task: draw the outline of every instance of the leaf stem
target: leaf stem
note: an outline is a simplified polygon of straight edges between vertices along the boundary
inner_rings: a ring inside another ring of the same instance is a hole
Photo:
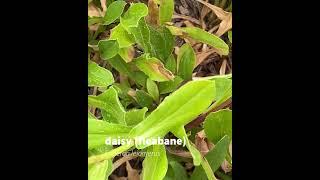
[[[105,160],[110,159],[123,152],[131,148],[134,144],[132,143],[130,144],[123,145],[108,152],[98,155],[92,156],[88,158],[88,165],[92,164]]]
[[[214,173],[211,168],[206,158],[204,156],[203,159],[201,162],[201,164],[208,178],[208,180],[217,180],[217,179],[214,175]]]

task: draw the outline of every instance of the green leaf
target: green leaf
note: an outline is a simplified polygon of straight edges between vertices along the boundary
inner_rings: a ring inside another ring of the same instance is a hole
[[[163,62],[172,54],[174,48],[175,42],[174,37],[169,30],[165,27],[160,27],[157,29],[156,29],[153,27],[149,26],[150,32],[150,40],[152,48],[152,51],[150,52],[151,56],[155,57],[159,59]]]
[[[216,84],[216,96],[217,94],[216,102],[215,102],[207,109],[210,110],[211,110],[217,107],[230,98],[231,98],[232,94],[232,81],[231,79],[223,78],[216,78],[214,80]]]
[[[145,107],[141,109],[133,109],[129,111],[126,112],[125,116],[126,124],[129,126],[133,126],[139,123],[145,119],[145,114],[148,110],[149,109]]]
[[[179,162],[175,161],[170,161],[169,164],[168,170],[166,175],[164,179],[165,180],[187,180],[190,178],[188,178],[186,170]]]
[[[96,96],[89,95],[88,98],[88,104],[93,106],[99,108],[105,112],[104,120],[115,123],[126,125],[125,118],[125,111],[122,105],[119,100],[117,92],[113,87],[111,87],[100,95]]]
[[[145,53],[149,53],[152,57],[155,57],[159,59],[163,62],[170,56],[173,50],[174,46],[174,38],[170,31],[167,28],[163,27],[159,27],[156,31],[156,29],[152,27],[147,25],[145,19],[140,19],[139,24],[136,28],[130,28],[130,32],[132,33],[135,38],[136,42],[142,47]]]
[[[112,23],[120,17],[123,11],[126,4],[126,2],[121,0],[119,0],[110,4],[106,11],[106,13],[103,19],[104,20],[103,25],[108,25]]]
[[[232,43],[232,31],[228,31],[228,38],[231,43]]]
[[[114,83],[114,79],[112,73],[108,70],[91,61],[89,61],[88,64],[88,86],[90,87],[94,86],[101,87],[106,87]]]
[[[165,146],[163,145],[153,145],[147,148],[147,154],[143,162],[143,166],[142,179],[147,180],[161,180],[165,177],[168,167],[168,162],[167,160]],[[149,152],[150,155],[148,155]]]
[[[117,41],[113,40],[100,40],[98,44],[100,55],[102,59],[106,60],[111,58],[118,54],[119,50],[119,45]]]
[[[183,79],[178,76],[177,76],[172,80],[170,81],[160,82],[158,88],[159,86],[159,90],[160,94],[164,94],[172,92],[176,90],[183,81]]]
[[[170,71],[165,68],[161,61],[156,58],[152,57],[153,58],[148,57],[148,54],[145,54],[133,60],[133,63],[152,80],[160,82],[165,81],[171,80],[175,77],[174,76]]]
[[[126,31],[122,25],[120,24],[119,24],[111,30],[111,34],[109,39],[112,40],[117,40],[117,41],[119,44],[119,48],[121,48],[128,47],[135,43],[134,37]]]
[[[173,55],[171,54],[166,61],[165,65],[165,69],[166,68],[174,74],[176,73],[177,63]]]
[[[88,149],[91,149],[96,148],[102,145],[105,145],[105,141],[107,137],[114,138],[123,137],[127,137],[128,133],[131,129],[132,128],[123,125],[110,123],[104,121],[89,117],[88,120]]]
[[[148,15],[148,7],[143,3],[132,3],[130,7],[123,16],[124,17],[120,17],[120,22],[123,27],[127,30],[129,31],[129,28],[132,27],[137,27],[138,25],[139,20],[144,17]]]
[[[215,143],[215,147],[205,156],[213,172],[215,172],[220,166],[223,162],[226,156],[230,141],[230,139],[226,134],[216,145]],[[196,167],[191,177],[191,180],[207,180],[207,177],[202,167],[201,166],[197,166],[199,167]]]
[[[181,29],[189,36],[195,40],[199,41],[203,43],[208,44],[219,50],[219,51],[221,54],[222,55],[228,55],[229,51],[229,46],[220,38],[199,28],[195,27],[186,27]]]
[[[145,86],[146,80],[147,77],[141,72],[140,73],[132,71],[132,70],[129,65],[129,64],[124,61],[121,57],[121,56],[118,55],[110,59],[108,59],[108,61],[111,65],[114,68],[119,72],[125,75],[126,75],[133,80],[138,84],[142,86]],[[143,75],[140,74],[142,73]]]
[[[224,109],[222,110],[218,110],[220,111],[210,113],[206,118],[204,122],[204,128],[207,138],[215,144],[225,135],[228,135],[231,139],[232,137],[232,111],[228,109]]]
[[[138,104],[142,107],[148,107],[150,109],[152,107],[153,103],[153,99],[149,94],[144,91],[140,90],[136,91],[136,96],[135,98]]]
[[[158,87],[156,83],[150,79],[147,79],[147,81],[146,85],[148,93],[151,95],[154,100],[154,101],[159,102],[159,92]]]
[[[164,24],[166,22],[171,22],[172,17],[174,12],[174,0],[160,0],[160,7],[159,14],[160,24]]]
[[[192,73],[195,66],[196,60],[195,52],[194,51],[190,44],[186,43],[180,49],[177,57],[178,67],[178,76],[182,77],[184,80],[188,80],[192,79]]]
[[[202,81],[193,81],[189,82],[170,95],[166,97],[160,105],[143,121],[137,125],[132,129],[129,136],[135,139],[141,137],[145,139],[150,138],[159,137],[163,136],[176,127],[179,127],[185,125],[190,122],[205,110],[212,102],[215,98],[215,89],[215,84],[213,81],[206,80]],[[136,147],[139,149],[146,147],[144,144],[136,144]]]
[[[184,126],[180,126],[182,127],[176,128],[175,129],[171,131],[174,135],[181,139],[186,140],[186,145],[193,158],[193,163],[195,166],[199,166],[202,160],[202,157],[200,152],[192,145],[191,144],[189,141],[188,137],[185,131]]]
[[[91,180],[105,180],[112,172],[112,160],[110,159],[108,160],[102,161],[88,166],[88,179]],[[91,155],[95,155],[103,153],[111,150],[112,148],[112,146],[108,145],[103,145],[93,149],[92,149],[88,151]]]

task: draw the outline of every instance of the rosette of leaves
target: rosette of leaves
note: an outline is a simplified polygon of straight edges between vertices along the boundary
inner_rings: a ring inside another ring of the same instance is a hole
[[[184,126],[202,114],[208,112],[231,97],[231,81],[230,76],[217,77],[196,80],[192,80],[192,73],[195,67],[196,61],[195,53],[191,45],[187,43],[182,46],[177,57],[173,53],[175,36],[187,36],[216,48],[221,55],[229,54],[229,46],[220,38],[197,27],[180,28],[170,25],[174,7],[174,0],[167,0],[149,1],[148,6],[143,3],[133,3],[129,4],[122,0],[114,1],[107,1],[105,9],[100,17],[89,17],[88,22],[89,26],[96,25],[97,29],[93,32],[89,31],[89,54],[93,52],[98,53],[103,62],[94,62],[89,55],[88,70],[88,87],[96,93],[88,95],[88,105],[91,111],[88,115],[88,173],[89,179],[98,180],[106,179],[113,171],[113,165],[112,161],[115,156],[131,149],[140,149],[147,152],[157,152],[159,156],[146,156],[143,161],[141,177],[146,180],[175,179],[188,176],[179,162],[168,160],[167,153],[164,145],[143,145],[135,143],[137,138],[153,138],[158,137],[162,138],[169,134],[174,134],[177,138],[186,139],[186,149],[190,152],[192,161],[196,168],[191,178],[202,178],[215,179],[214,173],[226,157],[230,156],[226,147],[230,145],[230,120],[220,120],[219,117],[223,116],[229,117],[229,115],[210,114],[204,122],[205,131],[210,133],[212,128],[217,130],[217,134],[208,133],[208,139],[217,145],[206,156],[202,155],[189,138]],[[106,137],[132,139],[132,143],[126,144],[115,148],[105,144]],[[98,38],[99,34],[106,31],[110,31],[110,35],[102,39]],[[219,127],[220,123],[226,123],[226,126]]]

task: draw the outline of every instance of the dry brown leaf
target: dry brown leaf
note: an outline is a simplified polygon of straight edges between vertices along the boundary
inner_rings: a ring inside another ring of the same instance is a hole
[[[88,6],[88,16],[91,17],[102,17],[102,13],[100,9],[96,7],[93,3],[90,3]]]
[[[226,173],[231,172],[232,168],[232,165],[226,160],[225,159],[221,165],[222,170]]]
[[[198,25],[201,25],[200,21],[196,19],[189,16],[187,16],[179,14],[174,14],[172,18],[175,19],[184,19],[189,21]]]
[[[205,51],[196,54],[196,62],[195,67],[196,67],[200,64],[210,55],[216,52],[218,52],[216,49],[212,48],[213,49],[208,49],[210,50],[203,52]]]
[[[204,156],[213,148],[213,144],[207,141],[206,136],[204,130],[203,130],[199,132],[198,132],[195,137],[195,145],[202,155]]]
[[[128,180],[140,180],[139,170],[133,169],[130,164],[128,160],[126,163],[126,169],[128,174],[127,178],[128,176]]]
[[[110,178],[113,180],[127,180],[127,177],[119,177],[113,174],[111,176],[110,174]]]
[[[149,12],[147,18],[146,16],[146,21],[150,24],[155,26],[159,25],[159,8],[157,4],[154,0],[149,0],[148,3],[148,10]]]
[[[206,2],[201,0],[196,0],[211,9],[221,21],[219,28],[215,34],[218,36],[220,36],[224,34],[226,32],[232,28],[232,14],[231,12],[227,12],[225,11],[221,8]]]
[[[224,59],[221,66],[219,71],[220,75],[225,75],[226,71],[227,63],[227,61],[228,60]]]
[[[100,3],[103,11],[102,12],[103,15],[105,15],[107,9],[106,0],[100,0]]]

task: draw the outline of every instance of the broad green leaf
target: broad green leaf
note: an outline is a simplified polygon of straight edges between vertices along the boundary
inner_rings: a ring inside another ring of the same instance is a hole
[[[160,8],[159,12],[160,24],[163,24],[167,22],[171,22],[172,17],[174,12],[174,0],[160,0]]]
[[[124,17],[120,17],[120,24],[127,30],[132,27],[137,27],[138,25],[139,20],[144,17],[148,15],[148,7],[143,3],[132,3],[129,8],[123,16]]]
[[[136,92],[136,96],[135,98],[138,104],[142,107],[146,107],[150,109],[151,108],[153,104],[153,100],[152,96],[151,96],[147,93],[145,91],[139,90],[137,91]]]
[[[232,94],[232,81],[231,79],[223,78],[216,78],[214,80],[216,84],[216,96],[217,94],[216,102],[215,102],[207,109],[210,110],[214,108],[217,107],[230,98],[231,98]]]
[[[205,80],[203,81],[191,81],[186,84],[170,95],[166,97],[163,101],[146,119],[137,125],[132,129],[130,133],[130,137],[135,138],[144,138],[144,139],[157,137],[161,137],[168,133],[168,132],[176,127],[179,127],[185,125],[190,122],[205,110],[212,102],[215,98],[215,84],[213,81]],[[139,149],[146,147],[144,144],[136,144],[136,147]]]
[[[224,109],[222,110],[218,110],[220,111],[210,113],[206,118],[204,122],[204,128],[207,138],[215,144],[224,136],[227,135],[231,138],[232,138],[232,111],[228,109]]]
[[[108,160],[107,160],[93,164],[88,166],[88,179],[91,180],[105,180],[112,172],[112,160],[110,159]],[[102,154],[103,153],[111,150],[112,148],[112,146],[108,145],[102,145],[94,149],[89,150],[88,152],[92,155]]]
[[[164,94],[172,92],[178,88],[183,81],[183,79],[178,76],[174,76],[176,77],[174,79],[170,81],[160,82],[158,88],[159,86],[159,90],[160,94]]]
[[[118,44],[119,44],[119,48],[129,47],[130,46],[135,43],[134,37],[126,31],[122,25],[120,24],[119,24],[111,30],[111,34],[109,39],[112,40],[117,40]]]
[[[135,41],[142,47],[145,52],[151,52],[152,47],[151,47],[152,45],[150,41],[150,31],[149,27],[146,23],[145,19],[143,18],[138,22],[138,26],[136,27],[130,28],[130,31],[134,37]]]
[[[154,100],[154,101],[159,102],[159,92],[158,87],[156,83],[150,79],[147,79],[147,81],[146,85],[148,93],[151,95]]]
[[[187,180],[190,178],[188,178],[186,170],[179,162],[175,161],[169,161],[169,165],[167,173],[164,179],[165,180]]]
[[[101,58],[105,60],[109,59],[113,57],[118,54],[119,50],[119,45],[117,41],[113,40],[100,40],[98,44],[100,55]]]
[[[130,46],[122,48],[119,50],[119,54],[126,63],[131,62],[134,57],[135,54],[135,50],[133,46]]]
[[[125,116],[126,124],[129,126],[133,126],[139,123],[145,119],[145,114],[148,110],[149,109],[145,107],[141,109],[133,109],[129,111],[126,112]]]
[[[205,156],[213,172],[215,172],[220,166],[223,162],[227,154],[227,150],[229,146],[230,140],[230,138],[226,135],[216,144],[215,145],[213,149],[206,155]],[[191,180],[207,180],[207,177],[202,167],[201,166],[197,166],[199,167],[196,167],[191,177]]]
[[[165,68],[161,61],[156,58],[152,57],[153,58],[148,57],[148,54],[145,54],[133,60],[133,63],[152,80],[160,82],[165,81],[171,80],[175,77],[174,76],[170,71]]]
[[[177,63],[173,55],[171,54],[166,61],[165,65],[165,69],[166,68],[174,74],[176,73]]]
[[[178,67],[178,76],[182,77],[184,80],[188,80],[192,79],[192,73],[195,66],[196,60],[195,52],[194,51],[190,44],[186,43],[180,49],[177,57]]]
[[[165,27],[160,27],[157,29],[156,29],[153,27],[149,26],[150,32],[150,40],[152,47],[152,51],[150,52],[151,56],[155,57],[159,59],[163,62],[165,62],[167,59],[172,53],[174,48],[175,42],[174,38],[170,31]]]
[[[93,106],[99,108],[105,112],[104,120],[115,123],[126,125],[125,120],[125,111],[122,105],[119,100],[117,92],[113,87],[111,87],[100,95],[96,96],[89,95],[88,98],[88,104]]]
[[[199,28],[195,27],[186,27],[181,29],[189,36],[193,39],[201,42],[210,45],[218,50],[221,54],[222,55],[228,55],[229,51],[229,47],[222,39],[215,35],[207,32]]]
[[[180,126],[182,127],[176,128],[175,129],[171,131],[174,135],[181,139],[186,140],[186,145],[193,158],[193,163],[195,166],[199,166],[201,162],[202,158],[201,153],[190,143],[187,135],[185,131],[184,126]]]
[[[228,31],[228,38],[231,43],[232,43],[232,31]]]
[[[112,73],[108,70],[91,61],[89,61],[88,64],[88,85],[89,87],[93,86],[102,87],[106,87],[114,83],[114,79]]]
[[[142,47],[145,53],[149,53],[152,57],[155,57],[159,59],[163,62],[170,56],[173,50],[174,46],[174,38],[170,31],[167,28],[163,27],[159,27],[156,31],[156,29],[152,27],[147,25],[145,19],[140,19],[139,24],[136,28],[130,28],[130,32],[132,33],[135,38],[136,42]]]
[[[106,138],[111,137],[109,138],[127,137],[128,133],[131,129],[132,128],[123,125],[110,123],[104,121],[89,117],[88,120],[88,149],[91,149],[96,148],[102,145],[105,145],[105,142]]]
[[[143,162],[142,180],[161,180],[165,177],[168,167],[168,162],[167,160],[165,146],[163,145],[153,145],[147,148],[147,154]],[[149,152],[150,155],[148,155]]]
[[[106,11],[106,13],[103,19],[104,20],[103,25],[108,25],[112,23],[120,17],[123,11],[126,4],[126,2],[121,0],[119,0],[110,4]]]

